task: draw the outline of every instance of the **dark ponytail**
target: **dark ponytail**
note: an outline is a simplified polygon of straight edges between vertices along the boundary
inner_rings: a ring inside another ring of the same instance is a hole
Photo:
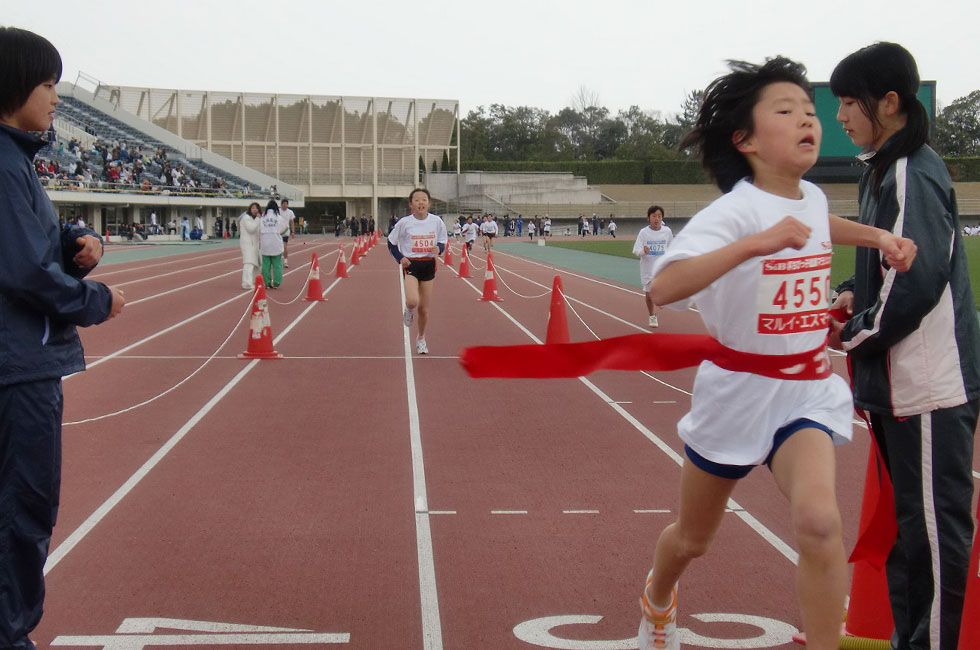
[[[910,53],[902,46],[894,43],[880,42],[861,49],[844,58],[836,67],[831,75],[830,88],[835,96],[853,98],[858,102],[864,114],[871,121],[876,140],[881,126],[877,118],[877,104],[888,92],[893,91],[898,95],[902,110],[906,116],[906,125],[889,139],[886,145],[870,159],[874,187],[879,187],[887,171],[898,159],[909,155],[928,142],[929,120],[926,109],[917,98],[920,82],[916,62]]]

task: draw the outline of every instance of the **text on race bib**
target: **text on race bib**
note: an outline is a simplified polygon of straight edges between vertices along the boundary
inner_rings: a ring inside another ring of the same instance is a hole
[[[411,251],[414,253],[429,253],[435,245],[435,233],[428,233],[421,235],[411,234]]]
[[[830,277],[831,253],[786,259],[766,259],[762,261],[757,307],[758,315],[757,332],[761,334],[787,334],[825,330],[829,327]]]
[[[656,241],[651,241],[645,242],[649,252],[648,254],[657,256],[665,254],[667,246],[666,242],[663,240]]]

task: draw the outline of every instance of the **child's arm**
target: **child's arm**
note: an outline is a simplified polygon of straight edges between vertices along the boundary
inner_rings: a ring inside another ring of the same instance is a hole
[[[698,256],[675,261],[662,268],[652,281],[648,292],[656,305],[666,305],[687,298],[704,289],[733,268],[751,258],[773,253],[788,248],[801,249],[808,241],[811,228],[793,217],[785,217],[782,221],[764,231],[745,237],[713,251]]]
[[[848,220],[830,213],[829,220],[831,239],[832,243],[879,249],[886,263],[897,271],[903,272],[909,269],[916,254],[916,245],[912,240],[895,235],[888,231]]]

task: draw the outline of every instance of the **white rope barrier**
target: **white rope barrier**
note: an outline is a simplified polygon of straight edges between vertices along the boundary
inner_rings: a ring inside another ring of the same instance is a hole
[[[255,300],[257,289],[255,289],[244,313],[226,338],[208,358],[196,369],[186,377],[171,387],[159,394],[142,402],[115,412],[76,421],[64,422],[62,426],[71,426],[105,419],[126,413],[135,410],[151,403],[174,391],[195,376],[216,357],[222,348],[226,345],[245,319],[250,313]]]
[[[527,299],[536,299],[550,294],[552,290],[548,290],[543,293],[537,295],[531,296],[524,295],[518,292],[508,285],[499,272],[500,271],[499,267],[494,267],[498,272],[497,277],[504,286],[512,293],[519,297]]]

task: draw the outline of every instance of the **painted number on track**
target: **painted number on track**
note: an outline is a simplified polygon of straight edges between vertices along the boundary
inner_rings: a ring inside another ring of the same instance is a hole
[[[162,618],[126,618],[117,629],[115,634],[86,636],[58,636],[52,641],[51,646],[101,647],[107,650],[141,650],[148,646],[219,645],[348,644],[351,636],[345,633],[316,633],[309,630]],[[184,634],[157,634],[158,629],[175,630]]]
[[[707,648],[734,649],[751,649],[776,647],[791,642],[798,629],[777,619],[741,614],[707,613],[691,615],[696,619],[706,623],[734,623],[747,625],[762,631],[753,637],[719,639],[701,635],[680,627],[681,641],[687,646]],[[513,631],[516,637],[525,642],[542,647],[560,650],[633,650],[637,648],[636,637],[616,640],[580,640],[564,638],[555,635],[552,630],[560,626],[596,624],[602,620],[602,616],[586,615],[568,615],[538,618],[518,624]]]

